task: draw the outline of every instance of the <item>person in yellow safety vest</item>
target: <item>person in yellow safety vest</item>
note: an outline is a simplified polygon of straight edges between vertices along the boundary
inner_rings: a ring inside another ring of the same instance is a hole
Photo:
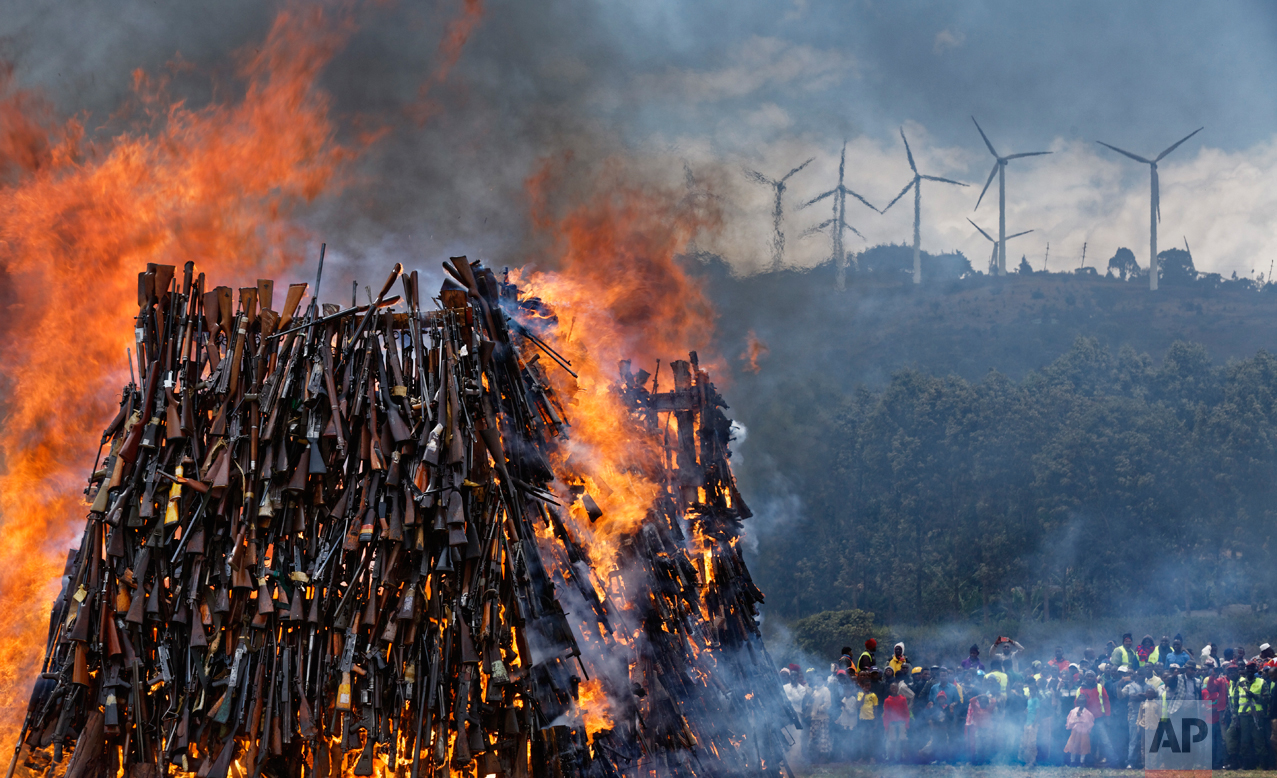
[[[1126,665],[1133,670],[1140,666],[1140,661],[1138,655],[1133,647],[1133,638],[1131,633],[1127,632],[1122,635],[1122,645],[1115,648],[1110,656],[1110,663],[1116,666]]]
[[[1267,703],[1272,691],[1272,683],[1258,674],[1257,663],[1248,663],[1246,669],[1245,676],[1230,684],[1228,702],[1232,718],[1231,728],[1235,730],[1232,734],[1237,744],[1238,765],[1233,765],[1247,771],[1265,763],[1267,757],[1269,732]]]
[[[895,674],[899,674],[904,666],[909,665],[909,658],[904,654],[905,646],[903,642],[898,642],[893,649],[893,654],[888,664]]]
[[[858,670],[864,671],[876,666],[875,654],[877,646],[876,639],[870,638],[865,641],[865,650],[859,657],[856,665]]]
[[[1005,664],[1003,660],[994,658],[990,661],[990,670],[985,677],[996,680],[999,685],[999,691],[1001,699],[1005,699],[1009,680],[1008,676],[1004,669]]]
[[[1172,650],[1170,644],[1170,637],[1163,634],[1158,645],[1149,655],[1147,661],[1150,664],[1167,664],[1168,658]]]

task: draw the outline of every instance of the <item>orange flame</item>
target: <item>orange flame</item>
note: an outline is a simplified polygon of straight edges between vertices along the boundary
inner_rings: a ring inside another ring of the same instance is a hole
[[[758,338],[752,329],[748,331],[746,338],[746,350],[742,354],[740,359],[747,362],[746,369],[752,373],[757,374],[761,371],[761,366],[759,362],[760,358],[767,356],[769,352],[768,346]]]
[[[0,173],[19,171],[0,191],[0,276],[6,281],[9,306],[0,318],[6,344],[2,370],[7,416],[0,444],[0,607],[8,616],[0,625],[0,740],[12,744],[44,649],[49,603],[63,565],[63,551],[86,512],[79,494],[93,447],[126,370],[125,348],[131,344],[133,273],[152,261],[179,265],[189,259],[213,263],[222,274],[277,271],[301,259],[303,232],[288,220],[293,208],[341,185],[344,165],[357,153],[335,142],[327,95],[315,85],[321,70],[350,32],[349,22],[330,20],[320,8],[281,11],[261,47],[241,53],[238,72],[247,87],[240,102],[194,110],[180,102],[162,105],[163,88],[138,71],[134,81],[147,118],[157,130],[122,133],[100,145],[83,142],[84,128],[78,119],[56,126],[36,97],[15,92],[0,100]]]
[[[609,729],[613,727],[613,722],[609,712],[606,695],[599,678],[595,677],[581,683],[578,690],[578,704],[587,733],[588,737],[592,739],[595,733],[603,729]]]
[[[604,183],[601,191],[557,221],[547,215],[546,189],[555,178],[549,164],[528,181],[537,225],[548,232],[558,270],[511,273],[526,298],[537,297],[554,309],[573,313],[571,323],[550,324],[545,340],[571,362],[576,379],[550,362],[545,369],[557,395],[570,403],[570,439],[555,472],[579,472],[589,496],[598,504],[603,516],[591,524],[579,502],[569,511],[586,535],[593,563],[603,576],[612,567],[618,536],[639,527],[658,495],[662,441],[632,424],[629,410],[613,390],[620,361],[630,359],[654,373],[656,360],[686,358],[688,350],[708,347],[713,333],[714,310],[701,289],[682,267],[677,256],[697,233],[718,228],[721,215],[709,206],[688,210],[677,193],[659,188]],[[663,386],[668,390],[673,384],[667,368]]]
[[[409,108],[409,113],[416,121],[418,125],[424,124],[439,111],[439,105],[431,97],[431,92],[446,82],[453,68],[458,61],[465,45],[483,17],[485,12],[482,0],[463,0],[463,6],[460,14],[451,20],[446,29],[438,51],[435,71],[419,86],[417,104]]]

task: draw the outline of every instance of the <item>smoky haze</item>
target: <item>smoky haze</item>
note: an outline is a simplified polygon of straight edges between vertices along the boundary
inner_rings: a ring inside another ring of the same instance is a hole
[[[1010,250],[1041,256],[1048,241],[1062,254],[1079,255],[1084,241],[1108,257],[1118,245],[1130,245],[1147,265],[1147,174],[1143,168],[1093,144],[1098,138],[1141,154],[1154,154],[1199,125],[1208,129],[1162,164],[1164,245],[1191,241],[1199,268],[1243,275],[1257,271],[1256,256],[1277,250],[1256,214],[1272,205],[1277,99],[1273,95],[1275,10],[1259,2],[1210,7],[1190,3],[1066,4],[818,3],[790,3],[645,4],[623,8],[582,2],[490,3],[449,77],[428,96],[437,108],[422,127],[406,118],[423,82],[438,70],[439,38],[462,4],[372,4],[347,11],[357,28],[324,75],[347,133],[392,128],[360,161],[361,182],[311,214],[310,223],[353,268],[385,264],[391,256],[439,257],[463,251],[511,264],[528,260],[525,180],[542,160],[571,153],[573,174],[587,180],[602,158],[625,159],[633,174],[665,183],[681,182],[686,161],[700,185],[721,195],[729,221],[721,233],[698,243],[746,273],[768,266],[770,193],[739,175],[747,167],[777,177],[810,156],[817,161],[792,181],[785,203],[789,263],[810,267],[828,256],[828,240],[798,235],[826,217],[823,206],[799,211],[798,204],[834,185],[840,141],[849,139],[848,184],[881,208],[908,179],[897,129],[905,125],[924,172],[966,180],[973,188],[934,187],[923,193],[923,247],[981,256],[984,241],[964,219],[996,230],[996,197],[971,212],[991,161],[967,117],[977,115],[1001,153],[1051,148],[1053,156],[1014,163],[1008,173],[1008,231],[1035,230]],[[44,91],[64,114],[86,111],[109,134],[108,118],[128,102],[134,68],[159,73],[177,56],[195,67],[181,72],[172,87],[196,105],[232,85],[230,52],[257,44],[279,6],[237,1],[198,8],[131,3],[7,3],[0,32],[20,85]],[[882,218],[853,202],[847,218],[867,239],[849,235],[849,250],[909,237],[913,215],[907,201]]]
[[[913,339],[891,340],[897,329],[932,315],[932,298],[907,298],[875,287],[842,296],[832,293],[827,234],[802,234],[828,217],[827,205],[799,207],[836,183],[839,149],[847,141],[848,186],[881,208],[910,178],[898,132],[903,126],[922,172],[964,181],[971,187],[924,187],[921,232],[925,251],[960,251],[981,271],[990,248],[966,218],[996,232],[996,192],[973,210],[992,161],[969,118],[975,114],[1001,154],[1051,149],[1051,156],[1013,162],[1007,173],[1008,232],[1035,230],[1008,247],[1009,268],[1024,254],[1039,268],[1050,243],[1053,269],[1077,266],[1085,244],[1094,268],[1124,245],[1147,267],[1148,178],[1146,169],[1094,144],[1097,139],[1150,156],[1201,125],[1207,128],[1162,164],[1163,245],[1191,242],[1198,269],[1243,276],[1267,270],[1277,244],[1267,218],[1277,204],[1277,97],[1271,88],[1277,74],[1277,10],[1265,3],[988,3],[956,5],[935,2],[643,3],[627,7],[585,2],[488,2],[455,67],[428,95],[435,107],[423,124],[412,118],[422,84],[438,72],[440,40],[462,3],[360,5],[344,11],[355,29],[323,75],[344,135],[387,130],[359,157],[353,181],[336,197],[317,202],[303,218],[315,236],[327,240],[338,284],[379,279],[392,261],[433,269],[441,258],[464,253],[496,266],[549,261],[531,222],[527,180],[549,159],[566,171],[558,184],[565,199],[590,190],[601,169],[620,169],[633,180],[717,198],[725,218],[722,228],[697,237],[695,250],[717,258],[705,270],[720,311],[720,349],[735,367],[749,329],[770,346],[757,377],[740,370],[720,381],[750,437],[740,450],[742,472],[773,524],[800,521],[806,506],[779,452],[823,431],[799,410],[837,400],[857,383],[884,384],[893,369],[911,363],[976,380],[993,366],[1017,378],[1066,350],[1085,326],[1045,310],[1029,320],[1067,322],[1058,332],[1009,341],[936,323]],[[20,3],[9,0],[0,16],[0,37],[19,86],[41,90],[64,115],[87,112],[100,135],[112,133],[131,98],[134,68],[160,74],[180,54],[171,89],[197,106],[235,91],[232,52],[257,45],[281,6],[239,0],[200,7],[144,3]],[[745,178],[747,168],[777,178],[809,158],[816,161],[792,179],[784,201],[787,263],[812,272],[788,271],[775,286],[754,274],[770,265],[772,191]],[[848,235],[849,252],[911,238],[912,204],[907,197],[883,217],[851,201],[846,218],[865,238]],[[1253,332],[1211,352],[1217,358],[1252,355],[1262,339]],[[1170,344],[1170,333],[1133,344],[1157,355]],[[1029,356],[1019,359],[993,353],[1009,342]],[[1060,299],[1039,304],[1071,309]]]

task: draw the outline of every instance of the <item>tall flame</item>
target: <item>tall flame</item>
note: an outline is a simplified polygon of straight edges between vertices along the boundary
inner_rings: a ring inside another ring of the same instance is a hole
[[[0,174],[11,174],[0,190],[0,275],[7,287],[8,307],[0,316],[5,345],[2,372],[6,419],[0,443],[0,613],[0,742],[13,743],[28,689],[43,656],[51,584],[61,573],[65,548],[86,511],[79,493],[100,429],[113,411],[108,387],[119,386],[126,371],[135,273],[151,261],[179,265],[190,258],[217,267],[220,276],[278,271],[301,259],[303,232],[288,219],[296,207],[342,185],[344,166],[357,152],[335,141],[328,96],[315,85],[320,72],[350,32],[350,23],[329,18],[318,7],[281,11],[263,43],[238,56],[244,94],[237,102],[198,109],[164,101],[162,84],[137,71],[134,85],[152,130],[124,132],[104,142],[87,142],[81,120],[56,124],[38,97],[10,90],[6,72],[0,82]]]
[[[571,402],[569,440],[559,472],[577,472],[585,479],[587,492],[602,511],[602,517],[591,524],[579,503],[572,509],[579,527],[589,527],[586,545],[596,566],[603,575],[612,566],[616,537],[639,527],[661,488],[652,476],[662,458],[661,440],[636,429],[629,419],[629,410],[614,390],[621,360],[633,359],[636,365],[656,374],[656,361],[685,358],[689,350],[709,347],[714,329],[714,310],[700,286],[686,272],[678,256],[698,233],[719,228],[722,215],[711,205],[689,206],[673,190],[610,183],[557,221],[544,213],[544,200],[553,175],[545,169],[528,181],[537,223],[549,233],[556,269],[514,274],[525,297],[535,297],[571,318],[551,326],[544,338],[571,363],[577,379],[550,363],[545,369],[557,395]],[[673,383],[667,368],[663,379],[668,389]]]
[[[528,180],[534,223],[547,233],[555,270],[533,270],[513,274],[525,301],[535,297],[564,317],[535,321],[549,345],[570,362],[576,377],[546,359],[546,374],[557,396],[568,404],[569,443],[556,454],[555,472],[577,476],[602,515],[592,520],[583,498],[569,509],[575,531],[590,555],[595,575],[605,581],[616,566],[621,537],[638,529],[662,492],[663,440],[634,424],[628,407],[615,390],[621,360],[634,359],[634,367],[654,372],[663,389],[674,388],[668,366],[662,376],[656,361],[685,358],[689,349],[705,349],[712,341],[715,313],[700,286],[686,272],[678,256],[698,233],[719,228],[722,216],[711,202],[691,206],[672,189],[606,183],[559,219],[552,216],[547,203],[558,172],[549,164]],[[604,685],[597,678],[582,684],[578,703],[588,736],[613,725]],[[626,635],[614,632],[613,638],[626,644]]]

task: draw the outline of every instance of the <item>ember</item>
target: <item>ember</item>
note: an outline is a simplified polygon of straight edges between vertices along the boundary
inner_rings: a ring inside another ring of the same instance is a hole
[[[69,554],[50,622],[43,670],[33,690],[16,758],[27,774],[86,776],[194,772],[201,778],[250,775],[406,775],[591,776],[780,774],[787,745],[782,726],[797,723],[754,623],[760,594],[739,555],[740,522],[750,516],[728,465],[730,430],[722,399],[693,354],[668,366],[668,381],[625,362],[605,381],[584,333],[560,338],[554,306],[476,263],[454,258],[434,310],[423,310],[417,275],[395,267],[378,295],[346,307],[305,300],[308,284],[213,287],[193,268],[152,264],[139,278],[135,375],[101,439],[105,458],[89,479],[89,513],[80,545]]]

